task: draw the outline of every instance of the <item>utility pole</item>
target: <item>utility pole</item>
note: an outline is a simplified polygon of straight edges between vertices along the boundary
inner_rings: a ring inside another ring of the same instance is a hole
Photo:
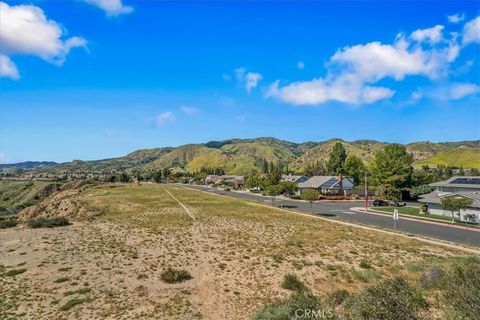
[[[367,181],[367,173],[365,170],[365,212],[369,211],[368,210],[368,198]]]

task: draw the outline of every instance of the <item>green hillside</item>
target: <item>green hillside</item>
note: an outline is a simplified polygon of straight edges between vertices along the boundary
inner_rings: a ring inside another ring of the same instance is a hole
[[[434,167],[438,165],[452,166],[459,167],[461,166],[465,168],[480,168],[480,149],[476,148],[464,147],[457,147],[459,148],[451,149],[446,151],[440,152],[434,155],[423,160],[419,160],[415,162],[414,166],[418,168],[424,165],[429,165],[430,167]]]
[[[139,150],[122,157],[91,161],[83,161],[77,160],[67,163],[60,164],[51,168],[36,169],[37,172],[54,171],[58,173],[66,172],[83,174],[92,172],[106,174],[118,172],[130,172],[135,171],[150,172],[170,167],[173,171],[186,171],[193,172],[205,168],[223,168],[228,174],[246,174],[255,169],[260,170],[263,166],[264,161],[286,164],[292,172],[302,173],[306,167],[318,161],[325,162],[328,158],[332,148],[336,142],[342,143],[349,155],[355,155],[368,162],[377,151],[385,147],[388,143],[371,140],[358,140],[349,142],[338,139],[333,139],[321,142],[315,142],[295,143],[268,137],[251,139],[232,139],[220,141],[211,141],[204,144],[189,144],[176,147],[169,147]],[[480,148],[479,141],[468,141],[434,143],[426,141],[406,144],[407,151],[413,153],[416,168],[426,164],[434,167],[438,164],[468,168],[473,167],[480,168]]]
[[[348,142],[338,139],[334,139],[321,143],[308,150],[302,155],[293,161],[290,165],[290,167],[293,171],[300,172],[310,163],[310,164],[316,161],[321,161],[326,162],[335,143],[340,142],[344,147],[348,155],[355,155],[367,162],[372,158],[375,152],[381,149],[384,145],[383,143],[376,141],[364,140],[360,140],[352,142]]]
[[[10,213],[14,213],[24,208],[40,202],[46,197],[57,190],[60,186],[60,184],[42,181],[18,181],[0,180],[0,214]]]

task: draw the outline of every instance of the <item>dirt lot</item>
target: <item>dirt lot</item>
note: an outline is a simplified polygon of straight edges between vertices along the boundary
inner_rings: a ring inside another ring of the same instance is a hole
[[[400,274],[414,281],[426,265],[445,263],[454,256],[463,256],[462,252],[420,242],[415,240],[299,216],[241,201],[216,196],[177,187],[176,186],[146,185],[94,186],[74,195],[76,206],[80,200],[89,212],[98,212],[98,217],[75,221],[71,226],[48,229],[30,229],[23,227],[0,230],[0,318],[45,319],[86,319],[101,318],[124,319],[249,319],[256,310],[270,301],[287,296],[289,292],[280,286],[285,273],[295,273],[317,294],[324,295],[341,287],[353,292],[378,279]],[[170,285],[161,280],[161,273],[168,267],[187,270],[193,279]]]

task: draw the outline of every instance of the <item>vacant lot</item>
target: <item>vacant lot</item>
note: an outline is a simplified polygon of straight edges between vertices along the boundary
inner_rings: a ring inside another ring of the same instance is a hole
[[[249,203],[177,187],[145,184],[141,185],[104,185],[90,187],[75,195],[73,201],[82,202],[89,212],[98,212],[98,217],[75,221],[71,226],[48,229],[29,229],[22,227],[0,230],[0,318],[16,317],[31,319],[97,318],[208,319],[250,319],[255,311],[272,301],[288,297],[289,291],[281,287],[285,274],[294,274],[317,295],[322,296],[339,289],[354,292],[377,280],[400,275],[413,282],[418,281],[426,266],[449,264],[465,254],[461,252],[406,238],[323,221]],[[180,282],[168,283],[162,275],[169,268],[180,271]],[[429,314],[442,314],[439,302],[432,298]]]

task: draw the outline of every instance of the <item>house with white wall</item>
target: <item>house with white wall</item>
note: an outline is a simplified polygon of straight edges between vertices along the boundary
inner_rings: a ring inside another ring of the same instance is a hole
[[[419,202],[427,204],[429,213],[432,214],[451,217],[451,212],[442,208],[441,202],[443,198],[453,197],[470,199],[472,202],[471,206],[467,208],[455,213],[455,217],[459,217],[463,221],[468,220],[474,222],[480,223],[480,176],[455,176],[445,181],[429,184],[436,189],[430,193],[420,197]]]

